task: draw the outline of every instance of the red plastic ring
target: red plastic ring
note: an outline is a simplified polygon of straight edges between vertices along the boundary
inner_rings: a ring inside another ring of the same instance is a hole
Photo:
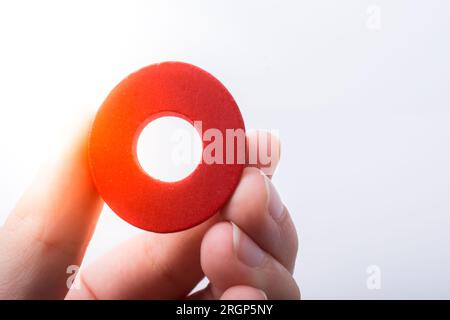
[[[130,75],[117,85],[108,96],[98,111],[91,130],[89,145],[89,156],[92,175],[99,194],[113,211],[130,224],[145,230],[159,232],[171,232],[183,230],[194,226],[204,221],[213,215],[227,202],[240,180],[244,164],[208,164],[203,162],[185,179],[175,182],[165,182],[152,178],[141,167],[138,161],[136,151],[137,140],[144,127],[151,121],[162,116],[173,115],[180,116],[192,124],[196,121],[201,121],[203,131],[213,128],[220,130],[224,138],[228,129],[245,129],[243,120],[237,104],[226,88],[215,78],[204,70],[189,64],[178,62],[166,62],[146,67]]]

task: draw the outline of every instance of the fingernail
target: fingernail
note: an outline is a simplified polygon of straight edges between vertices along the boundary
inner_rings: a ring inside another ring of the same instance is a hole
[[[265,177],[266,189],[268,197],[268,209],[269,213],[272,217],[277,222],[281,220],[285,211],[284,206],[278,193],[276,189],[269,179]]]
[[[263,290],[259,290],[261,293],[263,297],[263,300],[268,300],[268,298],[266,294]]]
[[[232,222],[233,230],[233,243],[235,252],[239,260],[245,264],[251,267],[257,267],[262,265],[265,259],[266,255],[264,251],[260,249],[258,245],[256,244],[246,235],[234,224]]]

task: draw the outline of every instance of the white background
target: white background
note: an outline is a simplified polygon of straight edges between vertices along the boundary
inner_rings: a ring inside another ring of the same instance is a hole
[[[195,64],[209,71],[225,84],[238,102],[248,128],[278,128],[283,144],[282,160],[274,181],[293,216],[299,232],[301,248],[295,273],[305,298],[450,298],[450,45],[450,2],[443,0],[247,1],[0,1],[0,223],[4,220],[40,163],[64,138],[67,124],[83,110],[95,110],[113,86],[129,73],[145,65],[166,60],[180,60]],[[105,209],[86,258],[88,262],[138,231]],[[374,264],[381,268],[381,290],[368,290],[366,267]],[[374,4],[381,10],[379,29],[374,31],[367,10]]]

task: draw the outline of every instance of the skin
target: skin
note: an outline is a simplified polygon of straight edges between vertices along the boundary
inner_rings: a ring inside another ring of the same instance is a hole
[[[80,287],[68,290],[66,282],[68,277],[67,266],[80,265],[95,228],[103,203],[94,186],[90,176],[87,157],[89,117],[76,129],[77,133],[69,142],[66,151],[46,165],[19,201],[0,230],[0,299],[219,299],[300,299],[300,291],[292,275],[298,247],[296,229],[285,206],[279,219],[272,218],[268,211],[268,186],[272,182],[255,166],[245,168],[241,181],[227,205],[211,219],[192,229],[170,234],[158,234],[145,232],[127,241],[78,272]],[[261,250],[261,265],[251,266],[243,262],[238,252],[242,240]],[[205,289],[192,294],[192,290],[205,275],[210,281]],[[255,133],[250,133],[248,139],[255,139]]]

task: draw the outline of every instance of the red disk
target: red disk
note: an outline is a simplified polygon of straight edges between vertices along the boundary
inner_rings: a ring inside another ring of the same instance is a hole
[[[150,231],[161,232],[173,232],[183,230],[199,224],[215,214],[228,200],[238,184],[244,164],[208,164],[202,161],[192,173],[184,179],[176,182],[165,182],[152,178],[141,167],[137,158],[136,148],[138,137],[145,126],[151,121],[162,116],[173,115],[181,117],[192,124],[196,121],[202,121],[202,132],[212,128],[220,130],[224,138],[226,129],[245,130],[243,119],[236,103],[226,88],[215,78],[204,70],[189,64],[177,62],[166,62],[146,67],[130,75],[115,87],[106,99],[98,111],[91,130],[89,145],[89,156],[92,175],[99,193],[112,210],[122,218],[134,226]]]

